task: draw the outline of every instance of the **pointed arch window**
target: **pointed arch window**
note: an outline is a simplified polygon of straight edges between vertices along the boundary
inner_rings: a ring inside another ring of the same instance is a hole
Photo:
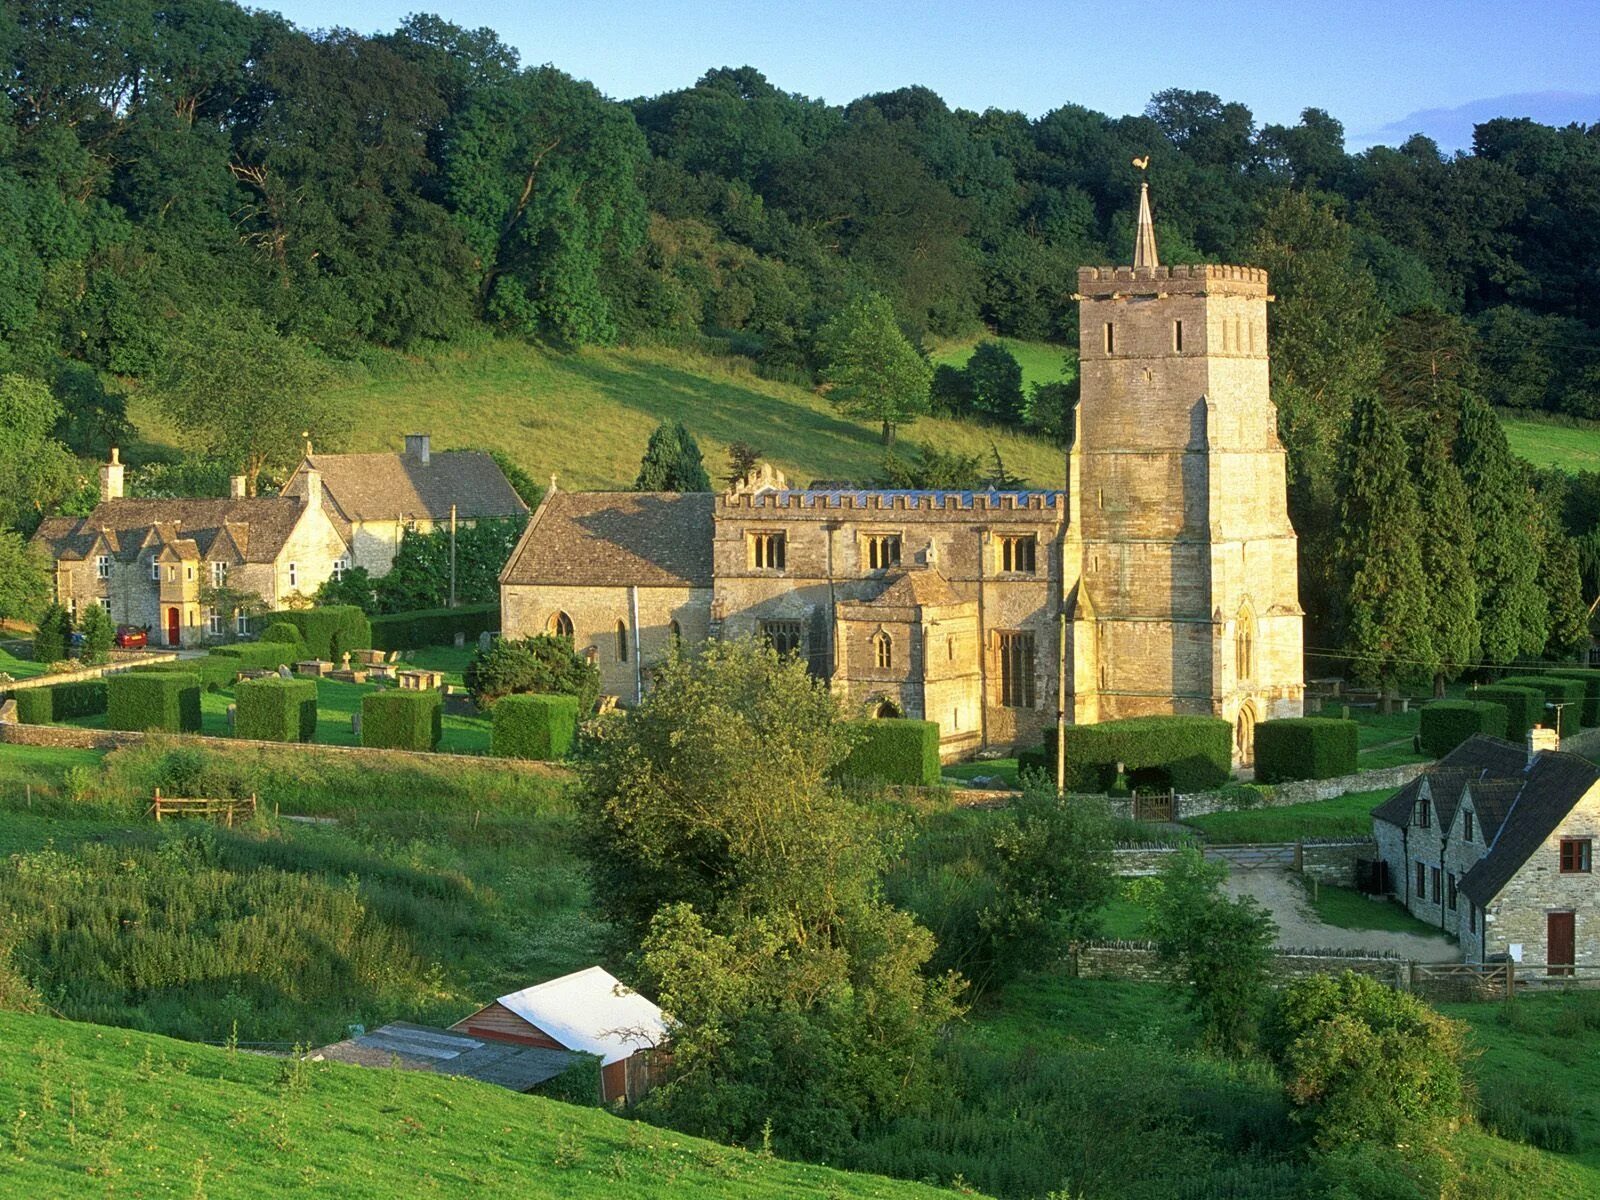
[[[682,635],[680,624],[676,619],[669,620],[669,636],[674,648],[681,643]]]
[[[872,639],[876,668],[882,670],[892,669],[893,664],[893,654],[892,641],[886,632],[879,630]]]
[[[1255,620],[1249,608],[1241,609],[1236,622],[1235,650],[1236,662],[1236,678],[1240,680],[1252,680],[1254,673],[1254,658]]]
[[[571,640],[574,636],[574,627],[570,616],[563,611],[558,610],[549,617],[547,624],[547,634],[554,636],[563,637]]]

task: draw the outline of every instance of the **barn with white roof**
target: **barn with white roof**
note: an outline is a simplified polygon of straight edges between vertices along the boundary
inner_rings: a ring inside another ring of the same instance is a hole
[[[596,966],[505,995],[450,1027],[475,1038],[596,1055],[602,1060],[602,1100],[634,1102],[651,1087],[650,1070],[652,1054],[667,1041],[667,1024],[660,1008],[600,967]]]

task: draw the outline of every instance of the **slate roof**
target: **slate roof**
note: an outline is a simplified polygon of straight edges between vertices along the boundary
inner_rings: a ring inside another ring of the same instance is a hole
[[[657,1046],[666,1040],[666,1023],[660,1008],[597,965],[499,998],[498,1003],[570,1049],[601,1056],[604,1066],[627,1058],[640,1049]]]
[[[796,504],[802,507],[838,507],[849,497],[856,506],[865,506],[870,497],[881,497],[887,500],[904,499],[908,508],[943,508],[947,497],[955,498],[959,508],[972,509],[975,496],[987,497],[991,505],[998,505],[1010,497],[1018,508],[1026,509],[1030,497],[1042,497],[1045,508],[1052,508],[1064,494],[1061,490],[923,489],[866,488],[843,486],[815,486],[807,489],[773,488],[752,493],[752,506]]]
[[[713,511],[715,498],[712,493],[628,492],[556,492],[546,496],[501,576],[501,583],[591,586],[713,586]]]
[[[41,524],[33,540],[47,548],[54,558],[72,560],[87,557],[103,533],[114,556],[124,561],[133,561],[153,529],[161,542],[184,552],[180,543],[190,543],[194,554],[205,557],[226,527],[244,555],[244,562],[274,562],[293,531],[304,507],[299,499],[279,496],[243,498],[116,499],[102,502],[84,518],[49,518]]]
[[[1463,788],[1475,780],[1519,778],[1527,764],[1527,750],[1503,739],[1475,735],[1452,750],[1431,767],[1373,810],[1373,818],[1403,827],[1409,823],[1424,782],[1428,782],[1429,790],[1440,827],[1446,827],[1453,818]]]
[[[394,1067],[469,1078],[524,1092],[559,1075],[581,1060],[583,1055],[566,1051],[477,1039],[451,1031],[396,1021],[371,1032],[321,1048],[314,1057],[369,1067]]]
[[[316,469],[321,475],[324,495],[337,515],[346,522],[428,518],[437,521],[448,521],[453,503],[460,521],[524,515],[528,510],[492,457],[481,451],[432,451],[426,464],[418,455],[395,453],[322,454],[305,457],[284,487],[284,495],[303,495],[305,470]]]
[[[1492,901],[1577,804],[1600,779],[1600,770],[1587,760],[1572,754],[1545,751],[1537,755],[1527,770],[1523,784],[1509,808],[1487,854],[1461,879],[1461,891],[1481,907]]]

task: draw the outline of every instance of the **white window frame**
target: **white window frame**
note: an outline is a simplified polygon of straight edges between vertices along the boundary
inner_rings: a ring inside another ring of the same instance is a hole
[[[95,563],[96,575],[97,579],[109,579],[111,572],[111,556],[102,554],[96,556]]]
[[[103,611],[109,615],[111,611],[111,601],[109,597],[97,597],[97,602]]]
[[[336,581],[342,581],[343,575],[350,567],[350,561],[348,556],[340,556],[333,561],[332,570],[332,578]]]
[[[219,637],[223,635],[223,618],[220,610],[214,607],[210,607],[205,610],[205,616],[208,636]]]
[[[221,561],[212,561],[210,565],[212,586],[221,588],[226,585],[228,569],[228,563]]]
[[[150,576],[151,580],[159,583],[161,570],[160,564],[157,559],[152,558],[150,565],[151,569]]]
[[[234,609],[235,630],[237,635],[242,636],[248,635],[249,631],[249,616],[241,609]]]

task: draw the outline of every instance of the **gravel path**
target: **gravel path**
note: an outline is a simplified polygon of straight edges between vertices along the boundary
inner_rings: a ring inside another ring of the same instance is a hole
[[[1271,869],[1231,871],[1225,887],[1230,895],[1251,895],[1270,911],[1279,928],[1277,945],[1291,948],[1331,948],[1390,952],[1418,962],[1459,962],[1459,947],[1443,935],[1429,935],[1376,930],[1354,930],[1323,923],[1311,907],[1304,885],[1293,872]]]

